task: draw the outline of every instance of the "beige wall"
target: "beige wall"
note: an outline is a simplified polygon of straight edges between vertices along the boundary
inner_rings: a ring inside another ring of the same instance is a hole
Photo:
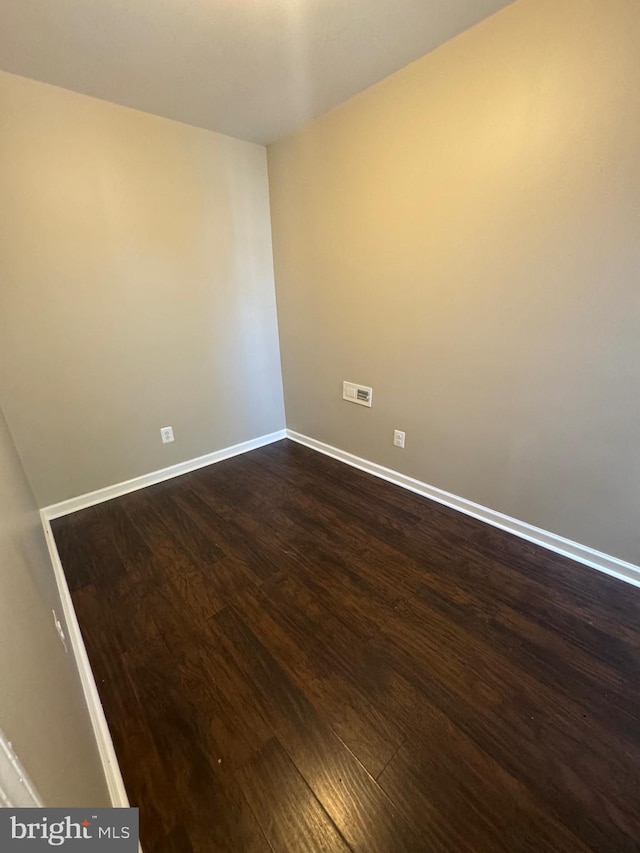
[[[640,335],[640,17],[637,0],[522,0],[268,150],[278,307],[288,427],[613,555],[640,563],[640,456],[638,452]],[[343,379],[374,386],[374,407],[370,410],[341,401]],[[393,428],[407,430],[406,450],[392,447]]]
[[[0,72],[0,383],[5,403],[5,412],[39,505],[45,505],[177,463],[284,427],[273,279],[265,148]],[[165,424],[174,426],[176,443],[162,446],[159,431]]]
[[[54,626],[52,607],[63,618],[38,512],[0,409],[0,728],[10,741],[46,806],[109,806],[110,802],[88,714],[73,657],[65,652]]]

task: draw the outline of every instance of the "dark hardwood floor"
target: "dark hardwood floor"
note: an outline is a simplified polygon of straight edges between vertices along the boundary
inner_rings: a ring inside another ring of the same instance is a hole
[[[144,853],[198,853],[202,851],[430,851],[534,852],[640,851],[640,591],[295,444],[285,441],[55,521],[53,528],[132,804],[139,806]]]

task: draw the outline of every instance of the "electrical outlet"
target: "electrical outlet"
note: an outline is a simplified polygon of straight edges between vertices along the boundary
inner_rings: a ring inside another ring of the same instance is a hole
[[[160,430],[162,441],[164,443],[169,443],[174,441],[173,429],[170,425],[169,427],[165,427]]]
[[[396,447],[403,448],[405,447],[405,432],[398,430],[394,430],[394,435],[393,442]]]
[[[68,652],[64,631],[55,611],[52,608],[52,612],[55,626],[66,653]]]

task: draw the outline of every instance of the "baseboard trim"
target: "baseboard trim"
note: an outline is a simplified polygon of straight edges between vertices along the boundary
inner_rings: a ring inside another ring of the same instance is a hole
[[[585,565],[640,588],[640,567],[529,524],[430,485],[300,433],[287,429],[286,434],[289,439],[359,469],[470,516]]]
[[[103,709],[80,629],[61,561],[56,546],[49,520],[41,510],[41,518],[48,549],[53,568],[66,625],[69,643],[71,647],[79,674],[86,703],[89,713],[111,801],[112,807],[129,807],[129,802]]]
[[[43,808],[43,803],[12,745],[0,729],[0,808]]]
[[[129,807],[129,802],[106,719],[84,643],[50,522],[54,519],[181,475],[286,438],[286,430],[281,430],[204,455],[154,472],[45,507],[39,511],[65,620],[69,641],[79,674],[111,801],[113,807]]]
[[[161,482],[244,453],[286,438],[286,430],[282,430],[247,441],[153,472],[44,507],[41,511],[44,518],[51,520]]]

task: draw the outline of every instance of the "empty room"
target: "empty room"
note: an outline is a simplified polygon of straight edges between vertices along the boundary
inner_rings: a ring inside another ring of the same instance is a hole
[[[0,0],[0,806],[36,809],[42,834],[64,812],[88,838],[102,820],[131,820],[124,836],[103,838],[104,850],[139,850],[149,853],[372,851],[376,853],[608,853],[640,850],[640,285],[640,7],[629,0]],[[28,849],[6,839],[0,813],[0,850]]]

